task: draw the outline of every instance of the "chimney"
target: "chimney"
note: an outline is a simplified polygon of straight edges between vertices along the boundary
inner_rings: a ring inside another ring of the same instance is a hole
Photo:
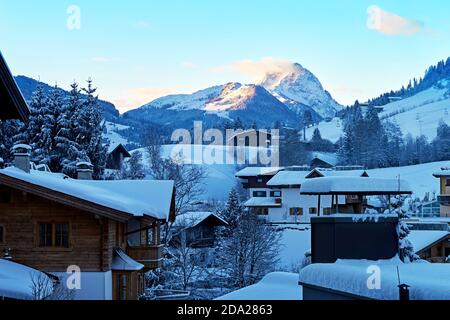
[[[87,162],[78,162],[76,166],[77,168],[77,179],[80,180],[92,180],[93,178],[93,166],[91,163]]]
[[[30,165],[30,156],[31,148],[29,145],[23,144],[17,144],[12,148],[14,157],[14,165],[15,167],[24,171],[28,173],[30,173],[31,166]]]

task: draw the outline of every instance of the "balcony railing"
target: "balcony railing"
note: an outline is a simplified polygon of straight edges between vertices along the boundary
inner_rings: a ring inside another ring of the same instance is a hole
[[[442,196],[438,196],[438,202],[443,206],[450,206],[450,195],[440,195]]]
[[[155,269],[161,267],[162,257],[162,249],[165,245],[153,245],[151,246],[129,246],[127,249],[127,254],[132,258],[145,266],[145,268],[151,269]]]

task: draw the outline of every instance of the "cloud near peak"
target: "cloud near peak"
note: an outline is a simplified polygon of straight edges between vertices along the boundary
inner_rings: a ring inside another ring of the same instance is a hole
[[[397,35],[408,36],[412,36],[425,31],[423,23],[403,17],[394,13],[390,12],[384,10],[378,6],[374,5],[368,7],[367,12],[368,16],[367,21],[367,27],[372,30],[388,35],[393,36]]]
[[[270,57],[265,57],[258,60],[245,59],[223,66],[217,67],[210,70],[213,72],[220,73],[224,73],[228,72],[237,73],[252,77],[252,79],[257,80],[261,80],[266,74],[273,73],[285,73],[291,72],[295,69],[293,63],[288,60]]]

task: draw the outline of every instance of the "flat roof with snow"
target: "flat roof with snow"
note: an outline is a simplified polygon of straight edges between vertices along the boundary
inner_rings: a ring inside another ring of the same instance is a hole
[[[283,170],[283,167],[246,167],[235,174],[236,177],[252,177],[268,175],[274,175],[281,170]]]
[[[382,300],[399,300],[399,283],[397,269],[398,267],[401,282],[410,286],[410,300],[450,300],[450,264],[431,263],[423,262],[405,264],[397,257],[390,260],[371,261],[365,260],[339,260],[335,263],[320,263],[310,265],[301,270],[299,277],[299,283],[304,286],[311,286],[333,291],[345,295],[350,295],[354,297]],[[369,289],[368,284],[368,267],[379,266],[381,273],[381,285],[380,289]]]
[[[403,180],[391,179],[383,179],[364,177],[322,177],[324,178],[308,179],[303,183],[300,192],[301,194],[310,195],[331,195],[335,194],[342,195],[355,195],[359,194],[366,195],[386,195],[407,194],[411,194],[412,190],[407,182]]]

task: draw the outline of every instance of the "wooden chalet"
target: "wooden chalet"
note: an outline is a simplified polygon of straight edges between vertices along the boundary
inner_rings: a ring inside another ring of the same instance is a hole
[[[26,121],[30,113],[28,106],[15,81],[13,76],[8,67],[0,51],[0,120],[16,119]]]
[[[111,144],[109,147],[108,151],[106,167],[107,169],[116,170],[120,170],[122,167],[124,160],[124,159],[129,158],[132,156],[131,155],[128,151],[123,145],[124,144],[118,143],[120,144]]]
[[[181,234],[186,237],[186,245],[195,248],[212,247],[216,240],[216,228],[227,226],[228,223],[212,212],[189,212],[177,217],[174,227],[176,231],[176,235],[174,238],[175,242],[181,242]]]
[[[442,170],[433,174],[435,178],[439,178],[440,182],[440,194],[438,197],[438,201],[440,204],[440,213],[441,217],[450,217],[450,167],[444,167],[440,169]]]
[[[60,277],[62,284],[67,275],[68,266],[78,266],[81,271],[81,290],[75,290],[76,299],[110,300],[129,300],[138,299],[144,292],[144,272],[160,266],[162,245],[160,239],[160,227],[164,224],[175,219],[174,186],[173,181],[100,181],[71,179],[62,174],[45,172],[17,167],[27,161],[15,161],[16,166],[0,170],[0,252],[6,251],[14,261]],[[27,157],[26,149],[17,147],[15,157]],[[82,163],[79,174],[85,179],[87,167]]]

